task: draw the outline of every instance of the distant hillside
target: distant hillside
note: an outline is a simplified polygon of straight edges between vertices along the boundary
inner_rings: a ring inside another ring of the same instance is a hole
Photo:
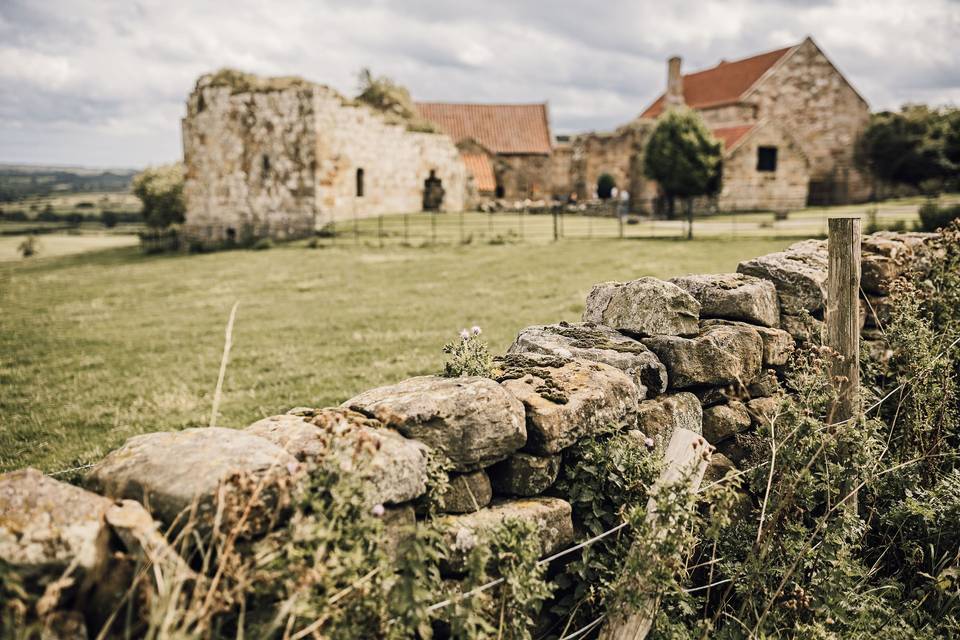
[[[116,169],[0,164],[0,202],[11,202],[34,196],[45,196],[63,193],[104,192],[123,192],[129,190],[131,180],[137,171],[133,169]]]

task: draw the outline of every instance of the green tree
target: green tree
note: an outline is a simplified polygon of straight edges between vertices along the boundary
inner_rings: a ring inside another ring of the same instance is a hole
[[[712,135],[698,114],[690,109],[669,110],[660,120],[647,143],[644,161],[644,171],[647,177],[656,180],[667,200],[670,218],[674,216],[676,198],[685,198],[688,224],[688,238],[692,238],[693,211],[692,198],[713,193],[719,189],[722,158],[722,146]]]
[[[898,112],[885,111],[873,115],[870,123],[861,136],[857,145],[857,162],[878,180],[886,183],[906,185],[929,192],[939,191],[953,181],[960,166],[960,110],[932,109],[924,105],[906,105]]]
[[[155,167],[149,167],[135,176],[132,183],[132,191],[142,202],[142,215],[147,225],[158,229],[184,222],[185,206],[183,197],[184,169],[181,163]]]

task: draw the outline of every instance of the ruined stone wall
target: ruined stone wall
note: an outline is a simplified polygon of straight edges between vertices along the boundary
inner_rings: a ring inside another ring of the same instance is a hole
[[[388,123],[381,115],[362,105],[344,107],[336,93],[317,91],[313,104],[316,132],[315,147],[318,160],[315,187],[317,195],[318,223],[388,214],[416,212],[423,209],[424,183],[432,170],[442,182],[445,193],[441,210],[454,212],[464,210],[467,176],[465,167],[456,147],[448,136],[442,134],[409,131],[405,125]],[[357,196],[357,169],[363,169],[363,196]]]
[[[511,199],[539,199],[551,195],[552,173],[551,156],[536,154],[499,154],[494,157],[494,167],[497,183],[503,190],[502,198]]]
[[[735,210],[789,210],[805,207],[808,192],[809,174],[807,160],[801,151],[775,123],[765,122],[757,126],[733,152],[724,157],[722,189],[719,198],[719,208],[724,211]],[[777,166],[774,172],[757,171],[758,146],[771,146],[777,148]]]
[[[550,167],[550,190],[552,195],[566,199],[575,189],[572,172],[573,152],[572,144],[567,143],[555,145],[552,153]]]
[[[371,511],[384,519],[388,545],[413,532],[423,514],[414,508],[432,483],[428,459],[445,460],[450,482],[438,524],[446,534],[446,570],[452,578],[461,574],[464,555],[507,519],[516,518],[534,523],[543,556],[575,544],[574,507],[555,483],[567,459],[564,452],[583,438],[608,437],[613,427],[641,448],[661,449],[680,428],[702,435],[708,483],[749,464],[758,440],[750,435],[777,413],[785,390],[782,383],[795,348],[820,342],[827,283],[827,242],[807,239],[782,251],[742,262],[735,273],[684,276],[665,281],[650,277],[594,285],[586,298],[582,321],[522,328],[507,353],[495,360],[491,377],[419,376],[359,393],[338,407],[294,409],[238,429],[213,427],[137,435],[93,466],[86,478],[87,491],[25,469],[0,476],[0,561],[39,595],[68,570],[76,585],[69,598],[45,597],[43,616],[56,614],[82,627],[108,612],[134,574],[131,559],[148,557],[166,567],[180,560],[156,531],[155,518],[167,527],[194,505],[201,523],[217,518],[217,496],[244,497],[241,488],[230,484],[242,477],[260,496],[246,516],[245,536],[257,539],[279,524],[268,516],[284,494],[307,480],[315,462],[354,474],[362,481]],[[921,261],[931,235],[882,232],[863,238],[862,289],[871,304],[863,310],[865,347],[874,348],[879,328],[889,320],[890,282]],[[741,498],[746,508],[758,508],[763,497],[743,488]]]
[[[580,199],[591,198],[601,174],[608,173],[614,177],[618,188],[627,188],[632,197],[632,209],[645,210],[656,195],[656,185],[645,177],[643,171],[643,148],[654,126],[653,122],[634,122],[611,133],[588,133],[577,136],[572,140],[571,181]]]
[[[182,126],[186,175],[184,194],[187,210],[185,227],[200,235],[218,239],[230,231],[238,237],[265,228],[277,235],[300,235],[313,229],[316,212],[314,172],[317,162],[313,116],[313,88],[297,86],[281,90],[236,92],[233,87],[210,85],[204,77],[190,96]]]
[[[757,105],[759,118],[777,122],[790,131],[809,159],[811,166],[811,199],[840,202],[865,200],[869,194],[869,182],[855,167],[853,162],[855,142],[869,121],[869,107],[809,38],[745,99]]]
[[[190,236],[217,241],[233,235],[239,240],[246,235],[284,237],[307,234],[330,221],[423,210],[424,183],[433,170],[445,188],[442,211],[462,211],[466,197],[466,170],[454,144],[446,134],[411,131],[405,122],[394,123],[365,105],[352,103],[330,88],[300,80],[270,79],[244,75],[232,84],[218,74],[202,77],[188,100],[187,115],[182,123],[186,179],[184,191],[187,210],[185,230]],[[363,196],[358,196],[357,169],[363,169]]]

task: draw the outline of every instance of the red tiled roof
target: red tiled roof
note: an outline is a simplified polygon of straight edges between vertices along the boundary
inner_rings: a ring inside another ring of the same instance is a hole
[[[476,189],[480,192],[492,192],[496,190],[496,182],[493,165],[489,156],[484,153],[462,153],[461,156],[468,172],[473,176]]]
[[[730,149],[742,138],[753,129],[755,125],[751,124],[747,124],[713,129],[712,132],[713,136],[722,143],[725,151]]]
[[[736,102],[749,89],[775,64],[795,47],[791,46],[731,62],[723,62],[710,69],[683,75],[683,90],[685,102],[690,107],[700,109]],[[656,117],[662,112],[664,96],[662,95],[642,113],[641,117]]]
[[[479,104],[429,103],[417,102],[416,107],[420,116],[435,123],[445,133],[453,138],[455,144],[471,138],[494,153],[511,154],[551,154],[551,141],[545,104]]]

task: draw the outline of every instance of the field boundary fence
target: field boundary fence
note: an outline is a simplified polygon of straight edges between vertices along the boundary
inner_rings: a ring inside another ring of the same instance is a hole
[[[486,203],[486,211],[398,213],[366,216],[358,206],[355,217],[317,224],[313,229],[290,221],[280,226],[248,225],[239,230],[222,225],[183,226],[174,235],[168,230],[147,230],[141,234],[141,246],[146,252],[224,248],[256,247],[259,239],[266,237],[282,240],[305,239],[315,247],[356,246],[366,248],[487,245],[554,242],[566,239],[588,240],[599,239],[682,239],[690,233],[684,205],[678,201],[674,218],[647,213],[663,206],[650,201],[646,208],[615,201],[594,201],[587,203],[508,202]],[[736,239],[827,237],[829,217],[860,217],[866,230],[910,230],[917,219],[918,202],[913,201],[888,201],[829,207],[788,208],[787,204],[764,211],[721,211],[707,203],[695,204],[692,234],[694,238]]]

